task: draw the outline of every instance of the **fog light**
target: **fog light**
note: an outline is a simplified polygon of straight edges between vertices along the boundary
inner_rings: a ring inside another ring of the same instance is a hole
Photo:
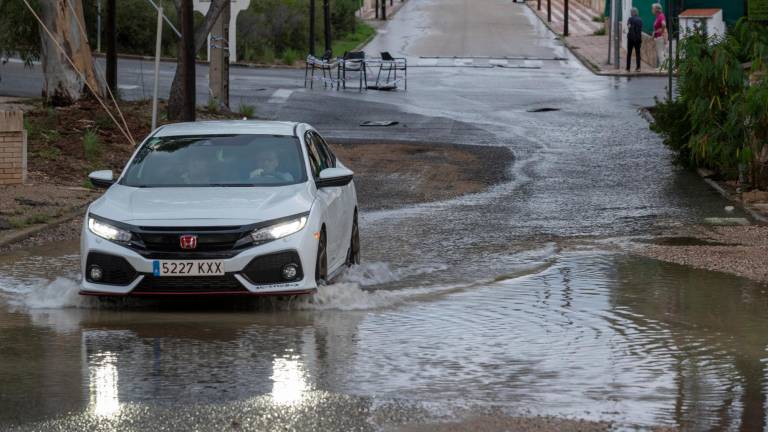
[[[95,281],[99,281],[102,279],[103,275],[103,271],[101,267],[97,265],[92,265],[89,269],[89,275],[91,279]]]
[[[282,268],[282,275],[285,280],[292,280],[297,277],[298,272],[298,268],[296,264],[291,263],[286,265]]]

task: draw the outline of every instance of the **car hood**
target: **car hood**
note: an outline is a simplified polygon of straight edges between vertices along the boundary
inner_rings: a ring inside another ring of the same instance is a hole
[[[89,212],[108,219],[134,224],[141,224],[157,226],[182,226],[191,224],[199,226],[216,225],[241,225],[260,222],[306,212],[311,208],[313,197],[309,187],[304,183],[295,185],[275,187],[200,187],[178,188],[142,188],[128,187],[117,184],[111,186],[103,196],[91,205]]]

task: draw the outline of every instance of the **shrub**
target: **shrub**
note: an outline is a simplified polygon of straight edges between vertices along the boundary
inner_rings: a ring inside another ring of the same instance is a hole
[[[283,52],[282,58],[282,62],[287,65],[293,65],[300,58],[300,54],[296,51],[292,49],[287,49],[287,50]]]
[[[85,158],[92,164],[98,161],[100,154],[101,149],[99,141],[98,136],[95,130],[89,128],[86,132],[83,138],[83,146]]]
[[[768,125],[768,111],[765,107],[768,96],[766,80],[748,85],[749,77],[743,63],[752,63],[752,70],[762,70],[768,50],[768,36],[762,26],[742,20],[722,38],[709,37],[698,30],[680,42],[679,76],[676,102],[657,102],[655,109],[656,121],[653,128],[663,135],[667,144],[678,152],[681,160],[686,160],[689,165],[713,168],[726,177],[734,178],[747,169],[751,182],[762,185],[767,183],[768,148],[763,148],[767,138],[765,130]]]

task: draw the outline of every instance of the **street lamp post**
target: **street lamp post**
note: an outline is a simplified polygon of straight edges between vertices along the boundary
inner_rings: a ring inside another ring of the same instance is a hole
[[[330,16],[329,4],[329,0],[323,0],[324,25],[325,50],[326,53],[331,51],[332,42],[331,39]]]
[[[564,36],[568,36],[569,34],[569,0],[564,0]]]
[[[309,54],[315,57],[315,23],[316,19],[315,15],[315,0],[309,0]]]
[[[673,75],[673,49],[672,45],[673,41],[674,21],[673,15],[674,13],[672,4],[672,0],[668,0],[668,10],[667,21],[666,25],[667,27],[669,51],[667,69],[668,67],[668,99],[671,103],[673,95],[672,87]]]
[[[551,0],[547,0],[547,22],[550,23],[552,22],[552,15],[551,4]]]

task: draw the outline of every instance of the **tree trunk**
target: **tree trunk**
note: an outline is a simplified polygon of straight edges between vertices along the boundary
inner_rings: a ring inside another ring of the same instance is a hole
[[[169,120],[177,120],[182,118],[184,103],[184,80],[182,79],[184,75],[184,66],[182,63],[182,57],[183,43],[179,43],[178,47],[179,51],[177,55],[177,66],[170,90],[168,102],[167,115]],[[196,29],[194,39],[195,47],[195,52],[199,51],[203,47],[207,40],[207,36],[229,0],[212,0],[202,26]],[[178,22],[182,22],[181,11],[181,0],[175,0]],[[195,64],[193,62],[190,66],[192,69],[191,73],[194,73]]]
[[[87,89],[85,81],[80,78],[80,74],[74,70],[66,57],[70,58],[77,69],[84,75],[85,79],[100,96],[104,94],[104,87],[94,71],[91,49],[87,40],[82,37],[79,23],[84,23],[82,4],[81,0],[51,0],[39,2],[40,18],[52,34],[56,41],[55,43],[45,30],[41,28],[41,59],[44,76],[42,96],[49,103],[55,106],[63,106],[70,105],[78,100],[85,94],[91,91]],[[76,15],[72,13],[67,1],[71,2]],[[56,42],[63,49],[64,53],[58,49]]]

